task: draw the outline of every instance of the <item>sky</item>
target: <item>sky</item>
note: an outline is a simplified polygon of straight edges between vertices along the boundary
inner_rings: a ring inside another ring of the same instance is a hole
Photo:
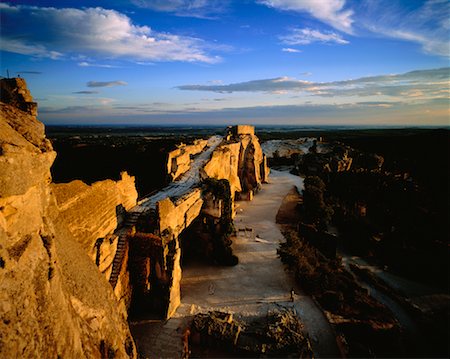
[[[24,77],[39,107],[39,119],[47,124],[127,124],[134,125],[157,124],[185,124],[214,125],[244,123],[267,125],[311,125],[450,126],[450,0],[239,0],[48,0],[32,1],[18,0],[0,3],[1,29],[1,76]]]

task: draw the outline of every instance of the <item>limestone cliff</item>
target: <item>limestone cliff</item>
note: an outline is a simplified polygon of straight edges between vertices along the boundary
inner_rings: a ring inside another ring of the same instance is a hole
[[[114,235],[115,230],[119,228],[125,219],[126,211],[130,209],[136,205],[137,195],[134,178],[123,172],[119,181],[107,180],[101,181],[88,185],[78,180],[69,183],[55,184],[50,185],[55,196],[60,215],[70,232],[82,246],[93,261],[97,263],[103,272],[110,267],[115,252],[113,247],[118,244]]]
[[[246,198],[250,199],[254,192],[258,191],[262,183],[267,182],[269,171],[267,164],[267,160],[262,150],[258,139],[254,133],[254,127],[247,125],[239,125],[229,129],[226,139],[213,153],[211,158],[203,168],[201,175],[203,179],[210,178],[221,179],[225,179],[229,181],[233,198],[237,194]]]
[[[119,309],[111,287],[70,231],[60,210],[51,186],[50,167],[56,155],[44,133],[44,126],[35,117],[36,109],[31,105],[32,99],[22,79],[2,79],[1,84],[2,94],[0,106],[0,316],[0,357],[44,358],[73,358],[136,357],[135,347],[125,318],[126,314],[123,309]],[[6,96],[4,88],[9,88]]]

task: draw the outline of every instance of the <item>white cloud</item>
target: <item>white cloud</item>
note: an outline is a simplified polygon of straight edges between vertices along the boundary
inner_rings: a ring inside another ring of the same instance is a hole
[[[323,43],[327,43],[348,44],[349,42],[341,37],[341,36],[333,32],[321,32],[317,30],[313,30],[308,28],[300,29],[296,28],[291,30],[289,34],[281,36],[280,39],[284,43],[288,45],[305,45],[310,44],[316,42]]]
[[[105,58],[121,58],[137,61],[176,61],[213,63],[219,61],[219,57],[208,55],[205,49],[208,45],[202,40],[191,37],[154,31],[150,27],[135,25],[129,17],[117,11],[100,8],[88,8],[82,9],[27,6],[14,6],[2,4],[2,40],[0,45],[2,50],[26,55],[56,59],[71,55],[78,55]]]
[[[83,67],[92,67],[109,68],[117,68],[118,66],[106,64],[100,64],[92,63],[84,61],[78,63],[78,66]]]
[[[302,51],[297,49],[291,48],[282,48],[283,53],[284,52],[293,53],[301,53]]]
[[[379,1],[365,3],[358,12],[360,25],[373,33],[386,37],[403,40],[420,44],[425,53],[450,57],[450,43],[449,39],[450,29],[450,3],[446,0],[429,0],[424,2],[418,7],[412,10],[397,5],[389,0],[377,0]]]
[[[29,55],[40,58],[49,58],[54,60],[62,58],[63,54],[60,52],[47,49],[44,45],[38,44],[25,43],[21,40],[17,40],[12,38],[8,38],[2,35],[2,40],[0,43],[0,48],[5,51],[22,54],[25,55]]]
[[[89,87],[108,87],[119,86],[123,86],[127,85],[127,82],[121,81],[112,81],[102,82],[94,81],[90,81],[86,84],[88,88]]]
[[[273,8],[283,10],[308,13],[317,19],[341,31],[348,33],[352,33],[353,11],[344,9],[345,5],[345,0],[259,0],[260,3]]]
[[[132,0],[132,3],[137,6],[143,8],[147,8],[155,11],[172,13],[178,16],[194,17],[201,18],[213,18],[215,15],[223,13],[228,7],[228,0]]]
[[[284,93],[287,91],[303,93],[309,95],[324,97],[347,97],[351,96],[366,97],[394,97],[405,100],[410,99],[417,99],[421,100],[426,99],[441,98],[445,97],[444,91],[449,88],[450,84],[448,77],[450,68],[442,68],[438,69],[422,70],[413,71],[401,74],[373,76],[347,80],[327,82],[314,82],[295,79],[287,77],[282,77],[249,81],[245,82],[220,85],[184,85],[176,87],[181,90],[208,91],[220,93],[247,92]]]
[[[184,85],[176,87],[182,90],[190,90],[209,91],[222,93],[243,92],[267,92],[274,93],[278,91],[297,90],[302,89],[311,84],[310,82],[306,81],[293,79],[286,77],[279,77],[277,78],[256,80],[226,85]]]

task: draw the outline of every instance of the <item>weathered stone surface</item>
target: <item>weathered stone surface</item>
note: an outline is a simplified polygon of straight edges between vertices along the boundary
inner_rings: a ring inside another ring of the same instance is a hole
[[[0,83],[0,102],[6,103],[11,105],[33,116],[37,116],[37,105],[34,101],[27,87],[25,80],[21,78],[12,78],[10,79],[2,79]]]
[[[181,292],[180,287],[182,276],[182,272],[180,263],[181,261],[181,249],[179,245],[179,239],[176,237],[173,252],[170,259],[172,263],[173,268],[171,273],[169,285],[169,299],[167,313],[166,317],[169,318],[173,315],[181,303]]]
[[[95,261],[97,257],[98,248],[96,245],[98,239],[110,236],[124,220],[125,211],[130,209],[136,204],[137,198],[137,194],[134,183],[134,178],[125,173],[122,173],[122,178],[118,181],[107,180],[94,183],[90,186],[78,180],[63,184],[52,184],[51,187],[56,199],[58,208],[65,223],[72,234],[91,257]],[[111,245],[108,240],[103,240],[100,247]],[[100,256],[100,261],[104,260]]]
[[[255,135],[255,131],[254,126],[250,125],[236,125],[231,128],[232,133],[235,135],[250,135],[254,136]]]
[[[236,192],[241,192],[242,190],[241,182],[239,176],[239,164],[241,145],[238,141],[234,143],[221,144],[212,154],[211,158],[203,168],[201,172],[202,179],[210,178],[221,179],[227,179],[230,183],[232,195]]]
[[[45,138],[43,125],[37,121],[34,117],[10,105],[0,103],[0,115],[1,119],[0,124],[0,173],[9,174],[0,176],[0,197],[5,197],[24,194],[29,188],[38,185],[41,181],[50,182],[50,167],[53,162],[56,155],[49,142]],[[29,128],[25,125],[29,123]]]
[[[2,114],[0,121],[0,144],[2,149],[0,156],[0,357],[9,358],[17,357],[26,358],[44,357],[49,358],[100,358],[113,355],[119,358],[137,356],[126,320],[123,308],[119,308],[111,287],[68,229],[50,187],[50,167],[54,158],[54,153],[44,136],[43,127],[35,118],[9,105],[1,104]],[[27,91],[19,88],[17,92],[27,101]],[[17,86],[24,86],[24,82],[16,81]]]
[[[229,180],[233,199],[236,192],[253,192],[259,189],[260,185],[268,180],[269,170],[267,166],[267,161],[263,153],[258,139],[254,134],[254,130],[253,126],[241,125],[231,128],[228,140],[218,147],[213,153],[210,160],[203,168],[201,175],[203,179],[210,178]]]
[[[190,225],[193,220],[199,215],[203,204],[203,200],[201,196],[201,189],[196,189],[181,198],[177,202],[173,203],[171,199],[167,198],[157,203],[157,210],[159,218],[159,229],[160,233],[169,230],[176,237],[186,228]]]
[[[187,145],[183,144],[179,145],[176,150],[172,151],[168,154],[167,168],[167,172],[171,177],[173,181],[190,169],[191,157],[199,153],[204,149],[208,142],[207,140],[195,140],[192,145]]]

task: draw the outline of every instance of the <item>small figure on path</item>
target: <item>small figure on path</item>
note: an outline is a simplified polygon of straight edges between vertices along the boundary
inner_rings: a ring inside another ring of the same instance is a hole
[[[208,288],[209,294],[209,295],[213,295],[215,291],[215,289],[214,284],[211,283]]]
[[[291,288],[290,294],[290,298],[291,302],[294,302],[294,294],[295,296],[294,288]]]

